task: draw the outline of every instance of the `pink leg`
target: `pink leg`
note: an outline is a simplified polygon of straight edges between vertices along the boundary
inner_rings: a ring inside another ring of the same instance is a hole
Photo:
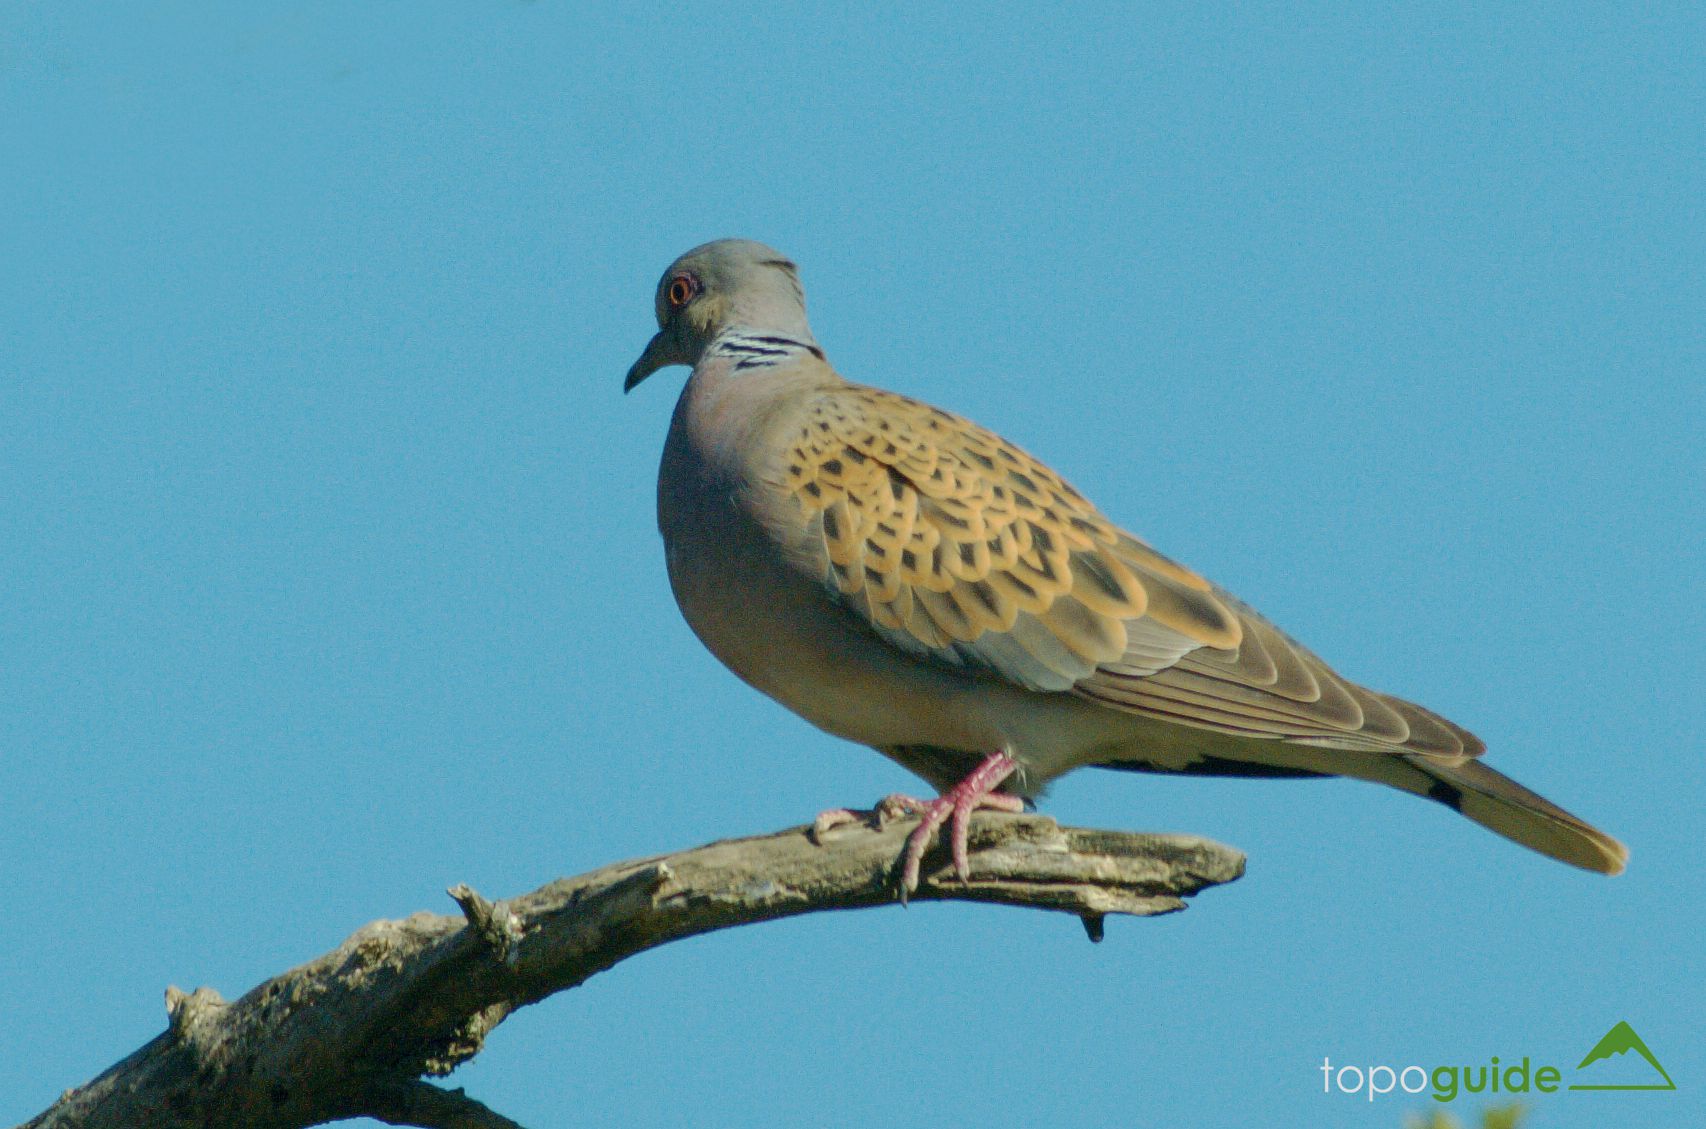
[[[968,837],[970,817],[973,811],[982,808],[1018,812],[1023,811],[1023,801],[1018,797],[993,791],[1017,770],[1017,762],[1004,751],[990,755],[964,779],[933,801],[926,802],[903,796],[892,796],[885,799],[879,809],[900,809],[920,812],[924,818],[908,838],[904,859],[900,892],[903,902],[917,889],[923,856],[934,834],[943,823],[950,821],[950,844],[955,872],[962,882],[969,881]]]

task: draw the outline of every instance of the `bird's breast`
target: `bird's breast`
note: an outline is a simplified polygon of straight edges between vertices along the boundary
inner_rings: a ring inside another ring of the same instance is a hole
[[[671,586],[684,618],[704,645],[737,676],[826,731],[875,747],[923,742],[980,749],[996,738],[986,727],[954,706],[965,679],[902,655],[863,626],[832,597],[822,577],[813,576],[785,545],[786,537],[760,516],[768,502],[754,477],[762,468],[731,465],[715,457],[723,447],[696,434],[691,414],[678,408],[660,467],[658,513]]]

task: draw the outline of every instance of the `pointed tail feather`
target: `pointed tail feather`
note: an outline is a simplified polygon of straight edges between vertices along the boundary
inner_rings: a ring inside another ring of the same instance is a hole
[[[1584,869],[1612,876],[1624,871],[1629,852],[1623,844],[1475,759],[1450,765],[1418,756],[1397,756],[1386,761],[1393,771],[1381,774],[1384,782],[1450,806],[1465,816],[1514,841],[1550,857]]]

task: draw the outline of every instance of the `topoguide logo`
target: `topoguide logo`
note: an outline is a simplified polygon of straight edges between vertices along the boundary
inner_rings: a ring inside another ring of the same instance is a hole
[[[1563,1071],[1552,1065],[1534,1065],[1529,1055],[1515,1062],[1492,1056],[1486,1064],[1473,1066],[1439,1065],[1430,1069],[1416,1064],[1402,1067],[1344,1065],[1335,1067],[1330,1058],[1324,1057],[1321,1067],[1324,1093],[1365,1094],[1370,1103],[1378,1096],[1400,1092],[1409,1095],[1429,1094],[1436,1101],[1449,1104],[1463,1094],[1520,1094],[1565,1091],[1673,1091],[1677,1087],[1660,1062],[1627,1022],[1619,1021],[1586,1053],[1566,1085]],[[1646,1064],[1630,1071],[1619,1069],[1588,1072],[1590,1067],[1631,1051]],[[1609,1081],[1612,1076],[1632,1075],[1625,1080]]]

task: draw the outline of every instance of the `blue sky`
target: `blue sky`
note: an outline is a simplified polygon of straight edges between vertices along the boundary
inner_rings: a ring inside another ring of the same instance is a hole
[[[1372,6],[933,8],[876,16],[833,6],[16,3],[0,16],[0,897],[0,1123],[27,1117],[160,1031],[167,983],[237,995],[379,917],[453,908],[443,888],[463,880],[495,898],[616,859],[778,828],[915,783],[881,756],[822,735],[736,682],[693,639],[670,601],[652,509],[656,462],[680,369],[622,397],[620,378],[651,332],[654,280],[680,250],[723,234],[764,239],[800,262],[817,335],[843,373],[961,410],[1041,455],[1131,529],[1238,592],[1355,679],[1429,704],[1487,739],[1490,763],[1627,840],[1634,861],[1616,881],[1570,871],[1414,798],[1360,783],[1194,781],[1086,771],[1059,782],[1044,810],[1074,825],[1200,832],[1249,852],[1249,876],[1168,919],[1113,923],[1098,947],[1069,918],[968,906],[926,906],[780,922],[667,946],[511,1019],[454,1082],[530,1126],[808,1125],[903,1118],[947,1125],[1395,1126],[1423,1101],[1322,1094],[1321,1061],[1402,1067],[1529,1057],[1569,1069],[1616,1020],[1628,1019],[1678,1082],[1678,1093],[1542,1098],[1535,1126],[1697,1126],[1702,1115],[1703,632],[1706,319],[1706,22],[1697,6]]]

